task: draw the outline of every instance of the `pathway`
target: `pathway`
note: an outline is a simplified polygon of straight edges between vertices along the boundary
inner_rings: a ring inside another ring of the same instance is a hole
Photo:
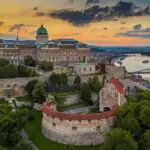
[[[88,113],[90,109],[94,108],[96,106],[90,106],[86,107],[83,107],[75,109],[71,109],[71,110],[64,111],[64,113],[68,114],[72,114],[83,113]]]

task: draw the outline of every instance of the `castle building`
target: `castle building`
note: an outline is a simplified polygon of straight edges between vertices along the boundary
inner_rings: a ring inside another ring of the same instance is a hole
[[[37,30],[36,41],[38,43],[42,43],[43,44],[49,41],[47,40],[49,39],[47,30],[42,24],[41,27]]]
[[[0,58],[4,58],[10,60],[10,62],[17,62],[17,64],[18,64],[22,63],[25,57],[30,56],[31,56],[38,61],[50,61],[57,65],[67,65],[71,63],[82,62],[86,62],[90,55],[90,51],[86,44],[84,44],[72,39],[61,39],[48,41],[48,37],[49,39],[47,30],[42,24],[41,26],[37,31],[36,36],[36,40],[33,45],[28,42],[26,43],[21,42],[23,41],[16,40],[16,43],[14,44],[4,44],[3,40],[0,40]],[[17,39],[19,39],[18,36]]]
[[[100,101],[99,110],[102,111],[106,111],[111,110],[114,106],[118,106],[122,105],[126,102],[124,90],[117,79],[113,77],[110,81],[106,81],[106,82],[104,86],[100,92]]]

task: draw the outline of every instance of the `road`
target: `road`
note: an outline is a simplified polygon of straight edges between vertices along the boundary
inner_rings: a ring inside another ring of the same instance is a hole
[[[64,113],[68,114],[72,114],[83,113],[87,113],[90,109],[96,107],[94,106],[90,106],[86,107],[83,107],[75,109],[71,109],[71,110],[64,111]]]

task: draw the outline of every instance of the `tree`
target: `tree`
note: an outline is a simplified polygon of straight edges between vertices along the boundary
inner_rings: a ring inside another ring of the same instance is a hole
[[[99,80],[97,76],[93,77],[95,78],[89,80],[89,85],[92,91],[100,91],[100,90],[102,87],[102,85]]]
[[[132,135],[131,133],[120,128],[115,128],[117,129],[114,129],[106,133],[105,137],[104,148],[106,150],[136,150],[138,149],[138,145],[136,141],[134,140]]]
[[[0,59],[0,66],[2,67],[9,64],[9,61],[5,59]]]
[[[29,81],[26,86],[25,88],[28,93],[28,95],[32,96],[32,92],[35,86],[38,81],[39,80],[31,80],[33,81]]]
[[[7,148],[5,148],[2,146],[0,146],[0,150],[7,150]]]
[[[78,74],[74,80],[74,85],[73,85],[78,91],[80,89],[81,81],[81,79],[79,75]]]
[[[80,85],[81,83],[81,79],[79,75],[78,74],[74,80],[74,85],[77,85],[75,84]]]
[[[139,113],[139,119],[141,123],[144,127],[150,128],[150,101],[142,101],[140,102],[141,108],[141,109]]]
[[[150,130],[146,130],[146,132],[145,132],[142,140],[141,141],[142,146],[141,147],[142,150],[149,150],[150,148]]]
[[[52,62],[42,61],[38,64],[39,69],[41,69],[45,71],[52,71],[53,69],[53,63]]]
[[[27,66],[35,67],[36,66],[36,62],[33,58],[32,56],[26,56],[24,60],[24,64]]]
[[[40,81],[39,80],[36,84],[32,93],[32,96],[35,102],[43,103],[45,101],[46,95],[46,89],[44,88],[46,88],[44,83]]]
[[[58,83],[58,75],[55,73],[51,73],[53,74],[49,77],[49,81],[53,87],[54,89]],[[60,82],[61,82],[61,81],[60,80]]]
[[[24,126],[27,119],[27,111],[25,110],[16,110],[16,112],[12,112],[12,108],[7,104],[8,105],[1,104],[0,107],[0,143],[5,146],[12,146],[16,145],[21,138],[21,137],[20,133],[23,127]]]
[[[84,83],[81,87],[81,91],[80,96],[82,100],[86,103],[92,104],[91,103],[91,91],[89,85],[86,83]]]
[[[141,134],[142,130],[142,129],[138,120],[130,115],[129,113],[126,117],[121,120],[120,127],[126,130],[131,132],[134,136],[139,136]]]
[[[68,77],[66,73],[62,73],[58,76],[60,76],[60,81],[61,85],[66,86],[68,82]]]
[[[21,139],[15,147],[15,150],[33,150],[32,145],[31,147],[31,143],[26,142],[22,140]]]

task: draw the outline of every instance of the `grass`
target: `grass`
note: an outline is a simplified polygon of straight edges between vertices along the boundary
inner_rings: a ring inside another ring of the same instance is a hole
[[[3,98],[0,99],[0,104],[8,104],[8,102]]]
[[[31,111],[30,109],[29,114],[30,112],[33,116],[34,114],[34,119],[32,121],[28,121],[25,127],[25,130],[27,133],[32,142],[41,150],[69,150],[66,147],[68,146],[55,142],[54,142],[50,140],[43,135],[41,131],[41,120],[42,120],[41,116],[41,112],[39,111]],[[74,146],[70,146],[70,150],[101,150],[102,148],[102,146],[100,145],[91,147],[82,147]]]
[[[50,94],[54,96],[58,96],[62,97],[63,96],[64,97],[69,96],[75,94],[79,94],[81,92],[78,91],[76,91],[74,92],[61,93],[56,93],[54,92]]]
[[[20,97],[16,98],[16,100],[21,102],[22,101],[27,102],[31,102],[32,101],[32,97],[28,96],[24,96],[26,97]]]

